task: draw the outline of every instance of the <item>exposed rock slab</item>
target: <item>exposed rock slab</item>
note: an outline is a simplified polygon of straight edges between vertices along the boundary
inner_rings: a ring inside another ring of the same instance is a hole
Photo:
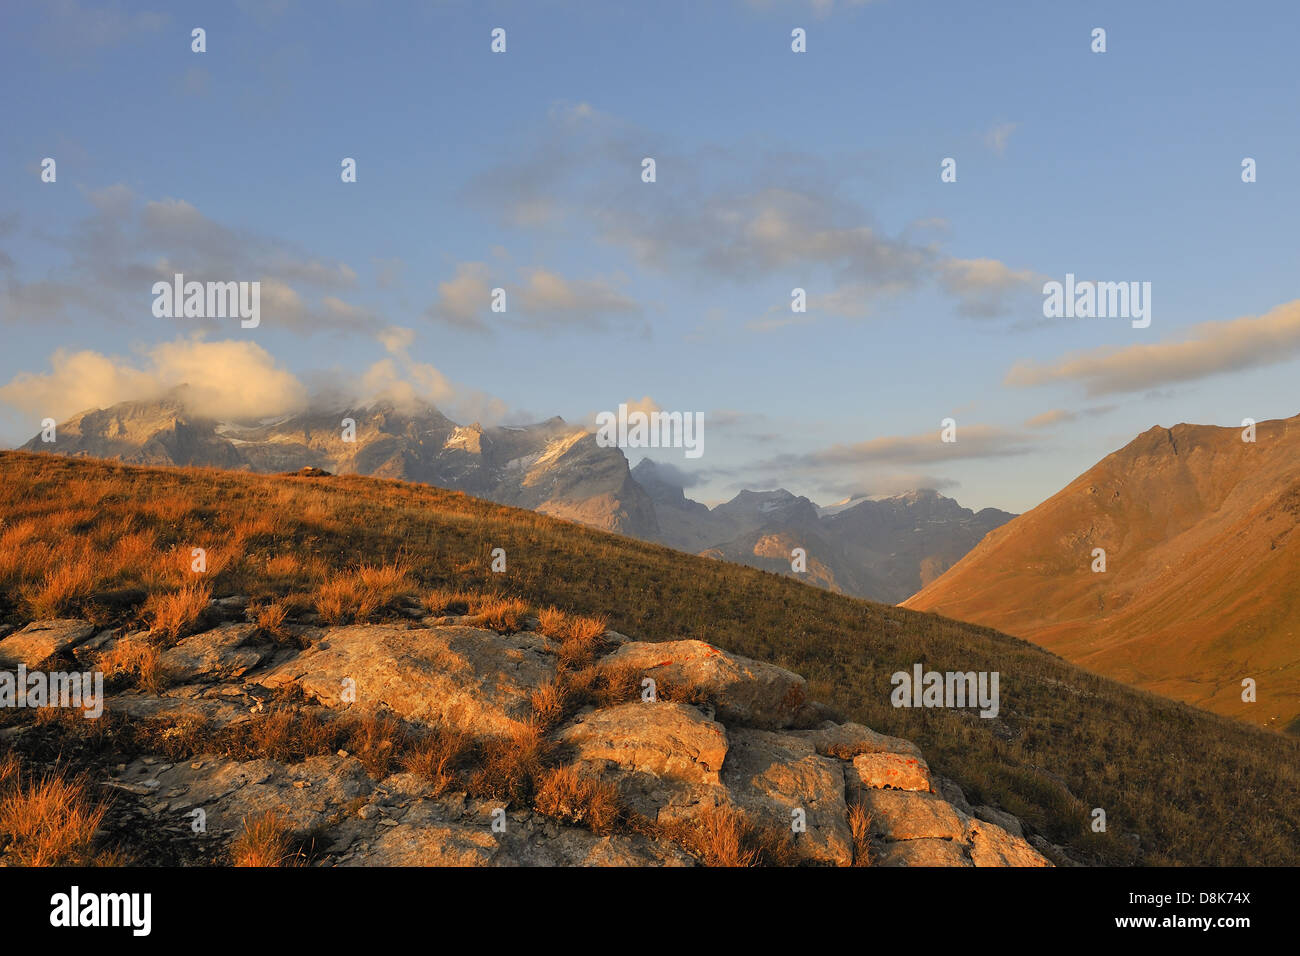
[[[890,788],[902,790],[930,792],[931,786],[928,764],[920,757],[907,754],[881,753],[863,753],[853,758],[852,765],[862,785],[872,788]]]
[[[968,801],[962,789],[956,782],[942,776],[931,774],[932,786],[933,790],[954,807],[965,819],[975,815],[975,811]]]
[[[731,654],[702,641],[683,640],[657,643],[627,642],[602,661],[604,667],[629,667],[640,670],[658,682],[681,688],[694,688],[706,695],[717,706],[717,716],[723,723],[772,729],[790,727],[804,711],[808,702],[805,678],[778,666]]]
[[[624,803],[643,814],[663,822],[691,815],[698,807],[726,802],[719,775],[729,746],[723,726],[703,715],[696,707],[678,703],[661,701],[628,703],[582,714],[556,734],[557,741],[573,750],[575,766],[583,773],[599,776],[614,783]]]
[[[899,790],[862,789],[859,796],[871,817],[871,831],[891,841],[931,838],[963,841],[965,837],[965,823],[952,806],[934,794]]]
[[[882,867],[969,867],[973,865],[964,845],[956,841],[931,838],[922,838],[884,844],[877,851],[873,864]]]
[[[334,822],[346,814],[351,802],[368,797],[373,787],[360,762],[353,757],[315,756],[297,764],[285,765],[269,759],[238,761],[216,755],[206,755],[177,763],[161,763],[145,758],[133,762],[112,783],[132,792],[142,794],[155,812],[189,818],[192,809],[203,809],[208,833],[233,837],[243,830],[244,821],[269,812],[281,814],[292,829],[303,832]]]
[[[148,695],[142,694],[123,694],[105,699],[105,712],[120,713],[139,720],[192,718],[201,720],[218,728],[252,719],[249,707],[233,700]]]
[[[836,723],[827,720],[819,728],[791,732],[795,735],[811,742],[819,754],[836,757],[843,760],[850,760],[861,754],[886,753],[909,754],[916,757],[922,756],[918,747],[909,741],[877,732],[857,723]]]
[[[312,647],[255,679],[270,689],[296,684],[310,697],[329,707],[355,706],[367,710],[386,709],[409,720],[443,724],[481,736],[507,736],[529,715],[531,693],[555,675],[555,659],[546,653],[543,640],[531,634],[500,635],[494,631],[460,627],[413,629],[390,625],[361,625],[328,629]],[[346,692],[355,689],[355,701],[346,700]]]
[[[0,666],[13,667],[21,664],[29,668],[35,668],[48,658],[91,638],[96,630],[92,623],[77,619],[53,619],[32,622],[20,630],[0,640]]]
[[[852,844],[847,822],[844,775],[840,761],[818,755],[811,743],[795,736],[760,730],[737,728],[728,733],[731,745],[721,777],[735,805],[746,811],[754,823],[788,832],[793,819],[792,810],[803,809],[807,831],[793,834],[795,848],[801,857],[810,861],[846,866],[852,863]]]
[[[1014,836],[1001,827],[983,820],[973,819],[966,824],[971,857],[976,867],[1046,867],[1051,865],[1049,861],[1022,838]]]
[[[492,829],[494,803],[454,796],[443,800],[421,799],[386,820],[349,821],[348,846],[343,850],[342,866],[692,866],[693,861],[676,847],[637,835],[600,835],[560,824],[525,810],[512,810],[496,818],[504,824],[504,831]]]
[[[1013,815],[1004,811],[985,805],[974,807],[973,815],[984,821],[995,824],[1015,837],[1023,839],[1024,835],[1020,821]]]
[[[258,638],[259,628],[253,623],[224,623],[213,629],[187,637],[161,654],[160,663],[165,673],[175,679],[194,680],[228,680],[242,675],[262,662],[274,651],[273,644]]]

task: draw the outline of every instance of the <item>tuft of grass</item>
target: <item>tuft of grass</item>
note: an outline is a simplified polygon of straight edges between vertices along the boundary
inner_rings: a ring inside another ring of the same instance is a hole
[[[18,784],[21,776],[21,765],[16,755],[8,751],[0,756],[0,797],[5,796],[10,789]]]
[[[272,602],[264,605],[257,605],[254,610],[253,619],[259,628],[269,633],[277,635],[281,634],[283,626],[288,616],[288,609],[286,605],[280,602]]]
[[[758,850],[746,845],[747,827],[740,812],[732,808],[714,807],[702,812],[692,828],[688,845],[695,851],[705,866],[727,868],[756,866],[758,862]]]
[[[210,584],[191,583],[171,592],[152,594],[146,602],[144,612],[153,630],[166,641],[173,641],[187,632],[199,619],[211,599],[212,594]]]
[[[590,706],[602,708],[633,701],[639,699],[644,672],[641,668],[625,664],[620,666],[588,666],[566,673],[566,688],[571,706]]]
[[[233,865],[237,867],[278,867],[291,864],[297,855],[293,852],[292,830],[286,818],[275,810],[250,818],[243,818],[242,831],[232,843],[230,850]]]
[[[390,609],[401,597],[410,592],[411,584],[407,571],[397,563],[377,565],[364,564],[353,570],[347,570],[330,575],[318,588],[315,595],[315,606],[324,621],[331,624],[369,623],[379,612]]]
[[[869,813],[861,802],[854,802],[849,810],[848,822],[853,846],[853,867],[868,867],[872,865],[872,860],[870,838],[870,827],[871,817]]]
[[[11,753],[0,761],[0,843],[5,863],[22,866],[78,866],[119,864],[121,860],[114,855],[96,852],[95,838],[107,810],[107,804],[91,799],[84,779],[69,779],[54,773],[32,782],[25,782],[20,767]]]
[[[387,776],[400,760],[400,755],[405,746],[408,734],[404,723],[396,718],[385,714],[369,714],[349,724],[349,731],[344,747],[361,762],[370,776],[377,779]]]
[[[283,601],[272,601],[264,604],[254,604],[249,609],[250,616],[259,629],[278,639],[282,638],[286,635],[283,629],[288,616],[288,608]]]
[[[469,739],[463,733],[442,728],[434,728],[414,742],[401,759],[401,767],[408,772],[417,774],[431,781],[433,794],[437,796],[457,786],[459,781],[458,765],[469,751]]]
[[[313,711],[281,710],[264,715],[244,725],[247,729],[231,741],[231,748],[240,759],[254,759],[264,756],[284,763],[299,762],[310,756],[332,753],[341,747],[347,733],[346,726],[338,720],[325,720]]]
[[[543,731],[548,732],[561,722],[568,708],[569,690],[563,674],[560,674],[535,689],[529,698],[534,721]]]
[[[542,635],[560,643],[559,658],[562,667],[569,670],[584,667],[593,662],[608,625],[606,616],[590,617],[571,614],[552,606],[539,612],[539,630]]]
[[[26,602],[30,613],[36,619],[62,617],[80,608],[81,603],[91,594],[98,575],[88,554],[83,560],[75,560],[64,563],[46,572],[40,585],[29,593]]]
[[[800,863],[788,833],[757,825],[740,809],[730,806],[707,807],[693,820],[659,828],[669,837],[675,839],[707,866],[718,867],[794,866]]]
[[[580,775],[575,767],[561,767],[544,771],[538,779],[534,807],[540,813],[566,823],[584,827],[598,834],[606,834],[613,831],[620,817],[620,809],[616,789],[608,782]]]
[[[542,635],[562,642],[572,640],[588,644],[595,643],[602,638],[608,627],[606,616],[587,617],[569,613],[552,606],[539,612],[539,631]]]
[[[476,596],[470,592],[455,590],[444,588],[439,588],[427,593],[423,602],[429,613],[434,616],[463,615],[470,613],[470,609],[476,602]]]
[[[535,791],[537,781],[546,768],[553,748],[538,724],[532,721],[519,723],[508,737],[486,739],[480,742],[477,765],[468,782],[468,789],[475,796],[503,800],[516,805],[528,806]]]
[[[136,687],[149,693],[160,694],[167,684],[161,665],[161,652],[159,647],[143,636],[122,637],[107,651],[99,655],[96,662],[107,681],[121,676],[130,679]]]
[[[529,613],[529,604],[516,598],[492,597],[480,599],[473,608],[473,613],[480,616],[486,626],[502,633],[514,633],[523,629],[525,616]]]

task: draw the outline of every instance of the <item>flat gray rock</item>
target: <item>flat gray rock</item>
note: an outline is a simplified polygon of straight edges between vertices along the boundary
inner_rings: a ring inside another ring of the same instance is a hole
[[[840,761],[818,755],[811,743],[793,735],[753,729],[729,730],[730,749],[723,770],[723,781],[735,805],[745,811],[755,823],[778,830],[790,831],[795,810],[802,810],[807,831],[791,833],[798,855],[809,861],[844,866],[852,863],[852,839],[848,826],[843,765]]]
[[[75,646],[95,635],[95,626],[87,621],[76,619],[53,619],[30,623],[19,631],[0,640],[0,666],[14,667],[21,664],[30,669],[38,666],[49,657]]]
[[[461,627],[411,629],[392,625],[359,625],[326,629],[313,646],[254,679],[263,686],[274,689],[296,684],[310,697],[329,707],[354,706],[364,710],[386,709],[408,720],[439,724],[482,736],[510,736],[531,713],[531,694],[554,676],[556,665],[540,637],[526,633],[502,635],[490,630]]]

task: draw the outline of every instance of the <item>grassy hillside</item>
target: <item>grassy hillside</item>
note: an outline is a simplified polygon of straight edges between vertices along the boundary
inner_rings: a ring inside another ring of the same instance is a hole
[[[1300,864],[1300,743],[1148,694],[1082,671],[1039,648],[988,629],[833,594],[759,570],[704,559],[438,489],[373,478],[265,476],[191,469],[134,468],[105,462],[12,452],[0,454],[0,619],[17,625],[37,617],[82,614],[113,625],[150,615],[155,625],[186,603],[187,589],[210,587],[215,595],[240,593],[288,608],[321,609],[363,577],[424,592],[442,588],[501,591],[536,606],[558,605],[576,613],[607,615],[615,629],[647,641],[697,637],[736,652],[781,664],[808,677],[813,696],[874,729],[916,741],[936,771],[961,781],[973,803],[997,804],[1081,858],[1112,864]],[[981,720],[974,711],[892,708],[889,675],[919,662],[934,670],[1001,672],[1001,714]],[[208,569],[200,584],[190,570],[192,548],[206,549]],[[1088,826],[1092,807],[1105,808],[1110,832],[1094,835]],[[492,549],[506,549],[507,572],[490,572]],[[132,587],[150,594],[146,601],[121,596]]]
[[[1300,481],[1300,418],[1259,422],[1256,442],[1242,442],[1240,429],[1195,425],[1151,429],[1097,464],[1048,500],[993,532],[943,576],[903,603],[907,607],[986,625],[1030,640],[1077,664],[1123,682],[1271,729],[1300,734],[1300,559]],[[1257,700],[1242,701],[1242,679],[1257,681]],[[1106,551],[1106,573],[1092,572],[1094,548]]]

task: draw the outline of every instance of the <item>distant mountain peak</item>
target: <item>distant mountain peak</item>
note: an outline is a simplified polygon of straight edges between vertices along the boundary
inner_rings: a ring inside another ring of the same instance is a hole
[[[1037,507],[994,531],[947,573],[908,600],[905,606],[987,626],[1036,642],[1089,670],[1216,711],[1261,723],[1290,721],[1300,715],[1300,663],[1293,636],[1300,631],[1300,604],[1293,600],[1300,563],[1300,509],[1291,506],[1300,456],[1300,418],[1257,422],[1255,442],[1242,441],[1241,428],[1187,424],[1151,427],[1102,460]],[[1241,701],[1241,676],[1267,673],[1268,699],[1261,694],[1258,705]],[[1108,562],[1104,574],[1094,567],[1099,548]]]

